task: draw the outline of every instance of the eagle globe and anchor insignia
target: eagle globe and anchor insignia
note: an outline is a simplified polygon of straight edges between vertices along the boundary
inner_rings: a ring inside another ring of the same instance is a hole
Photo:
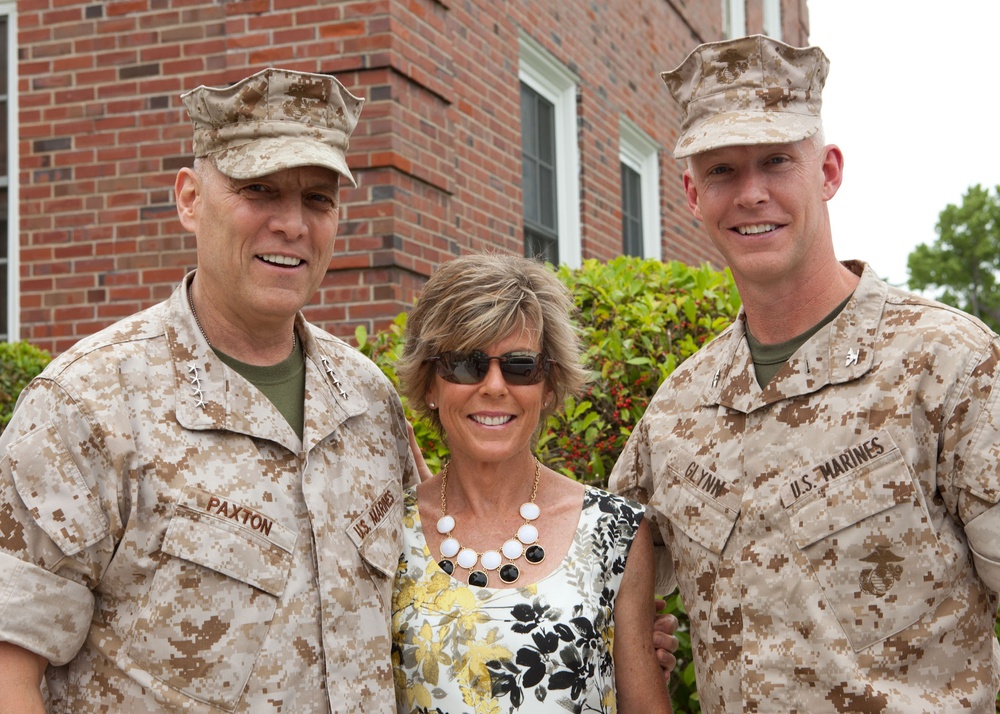
[[[719,68],[716,72],[716,79],[721,84],[730,84],[738,80],[742,74],[748,71],[750,66],[750,62],[743,52],[732,49],[725,51],[720,58],[721,62],[725,63],[725,66]]]
[[[876,564],[871,568],[865,568],[860,575],[860,587],[863,592],[879,597],[886,595],[903,574],[903,568],[899,563],[903,562],[904,558],[897,556],[887,546],[877,546],[875,552],[861,559],[862,561]]]

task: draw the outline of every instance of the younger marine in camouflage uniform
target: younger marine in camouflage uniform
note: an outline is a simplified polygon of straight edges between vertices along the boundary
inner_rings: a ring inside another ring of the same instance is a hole
[[[184,225],[197,225],[199,264],[168,300],[80,342],[58,358],[25,390],[0,446],[0,640],[42,657],[49,712],[393,712],[394,706],[388,624],[393,578],[401,546],[402,488],[416,481],[402,409],[394,390],[374,365],[347,344],[306,323],[299,311],[325,273],[336,230],[338,175],[352,182],[343,154],[362,104],[331,77],[268,69],[222,91],[202,87],[184,97],[195,124],[195,154],[212,163],[178,178],[178,204]],[[217,276],[229,249],[247,258],[230,286]],[[293,395],[291,408],[264,394]],[[248,351],[234,334],[260,345],[259,352]],[[222,286],[240,295],[237,301],[218,296]],[[264,331],[248,334],[241,320]],[[292,384],[274,393],[271,382]]]
[[[819,103],[828,63],[818,48],[797,49],[760,36],[701,46],[665,79],[686,112],[677,158],[691,157],[684,179],[690,205],[731,266],[745,306],[735,324],[679,367],[663,385],[634,431],[611,477],[613,489],[647,503],[668,552],[660,572],[663,587],[678,585],[691,622],[699,696],[704,712],[992,712],[1000,680],[1000,651],[993,630],[1000,570],[1000,340],[980,322],[952,308],[889,287],[861,262],[836,262],[825,202],[836,193],[842,174],[842,156],[835,146],[820,147]]]

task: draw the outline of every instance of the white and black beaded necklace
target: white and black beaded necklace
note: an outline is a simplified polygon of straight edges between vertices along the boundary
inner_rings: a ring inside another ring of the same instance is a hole
[[[515,562],[523,556],[526,562],[533,564],[542,563],[546,551],[537,543],[539,534],[536,526],[531,523],[540,517],[540,508],[535,504],[540,474],[540,462],[535,458],[535,470],[531,498],[520,506],[519,513],[524,520],[515,535],[506,541],[499,550],[489,550],[480,554],[472,548],[464,547],[452,533],[456,526],[455,518],[447,514],[446,488],[450,462],[445,464],[441,473],[441,517],[436,524],[437,532],[445,537],[439,548],[442,558],[437,564],[449,575],[454,573],[456,565],[469,571],[467,580],[470,585],[484,588],[489,582],[488,572],[496,570],[501,581],[507,584],[517,582],[521,572]]]

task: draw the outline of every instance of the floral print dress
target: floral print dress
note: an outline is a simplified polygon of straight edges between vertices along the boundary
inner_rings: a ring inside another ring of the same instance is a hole
[[[556,570],[535,584],[519,588],[472,587],[440,570],[424,539],[414,490],[405,492],[404,545],[395,581],[392,614],[394,676],[398,711],[437,714],[521,714],[569,712],[616,712],[613,655],[614,631],[613,612],[628,552],[644,512],[640,505],[597,489],[586,489],[579,525],[569,552]]]

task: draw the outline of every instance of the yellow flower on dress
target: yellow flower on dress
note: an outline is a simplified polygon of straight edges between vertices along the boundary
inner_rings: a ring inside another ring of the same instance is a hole
[[[609,714],[616,714],[617,710],[616,706],[617,704],[615,689],[607,688],[604,692],[601,702],[603,709],[603,711]]]
[[[393,593],[392,604],[393,613],[397,613],[406,609],[411,606],[414,600],[414,590],[416,581],[397,571],[396,581]]]
[[[463,700],[467,706],[472,707],[473,714],[499,714],[503,711],[498,700],[491,697],[486,698],[478,696],[478,692],[470,692],[470,690],[463,690]]]
[[[393,597],[393,613],[399,613],[406,610],[418,610],[426,608],[437,609],[435,603],[442,591],[448,588],[450,579],[444,572],[435,575],[430,578],[415,579],[404,574],[397,573]]]
[[[420,668],[423,679],[432,685],[437,685],[441,666],[447,666],[452,664],[452,658],[446,653],[442,651],[443,643],[448,639],[450,629],[447,625],[436,628],[425,622],[413,639],[415,661]],[[440,639],[435,638],[435,634],[440,635]]]
[[[464,642],[464,652],[460,660],[456,660],[455,665],[452,670],[460,686],[464,703],[477,714],[501,714],[500,702],[492,695],[492,680],[486,662],[497,660],[510,660],[513,654],[505,647],[496,643],[498,639],[498,631],[495,627],[487,632],[485,640],[470,640]]]
[[[424,684],[418,682],[414,682],[406,689],[407,701],[411,711],[415,705],[424,710],[430,709],[433,701],[431,693]]]
[[[492,698],[492,682],[489,670],[486,665],[489,661],[499,660],[510,661],[513,655],[504,645],[498,643],[499,638],[498,629],[494,627],[486,632],[486,639],[473,639],[464,643],[465,649],[461,661],[456,662],[457,676],[458,681],[481,693],[485,696]]]
[[[476,596],[469,587],[459,586],[450,587],[436,594],[433,600],[428,601],[428,608],[438,612],[450,619],[458,633],[466,638],[475,636],[477,625],[490,622],[489,616],[481,611]],[[448,578],[450,586],[452,581]]]
[[[613,611],[609,608],[605,607],[603,610],[605,626],[599,633],[606,651],[614,652],[614,634],[615,630],[614,626]]]

